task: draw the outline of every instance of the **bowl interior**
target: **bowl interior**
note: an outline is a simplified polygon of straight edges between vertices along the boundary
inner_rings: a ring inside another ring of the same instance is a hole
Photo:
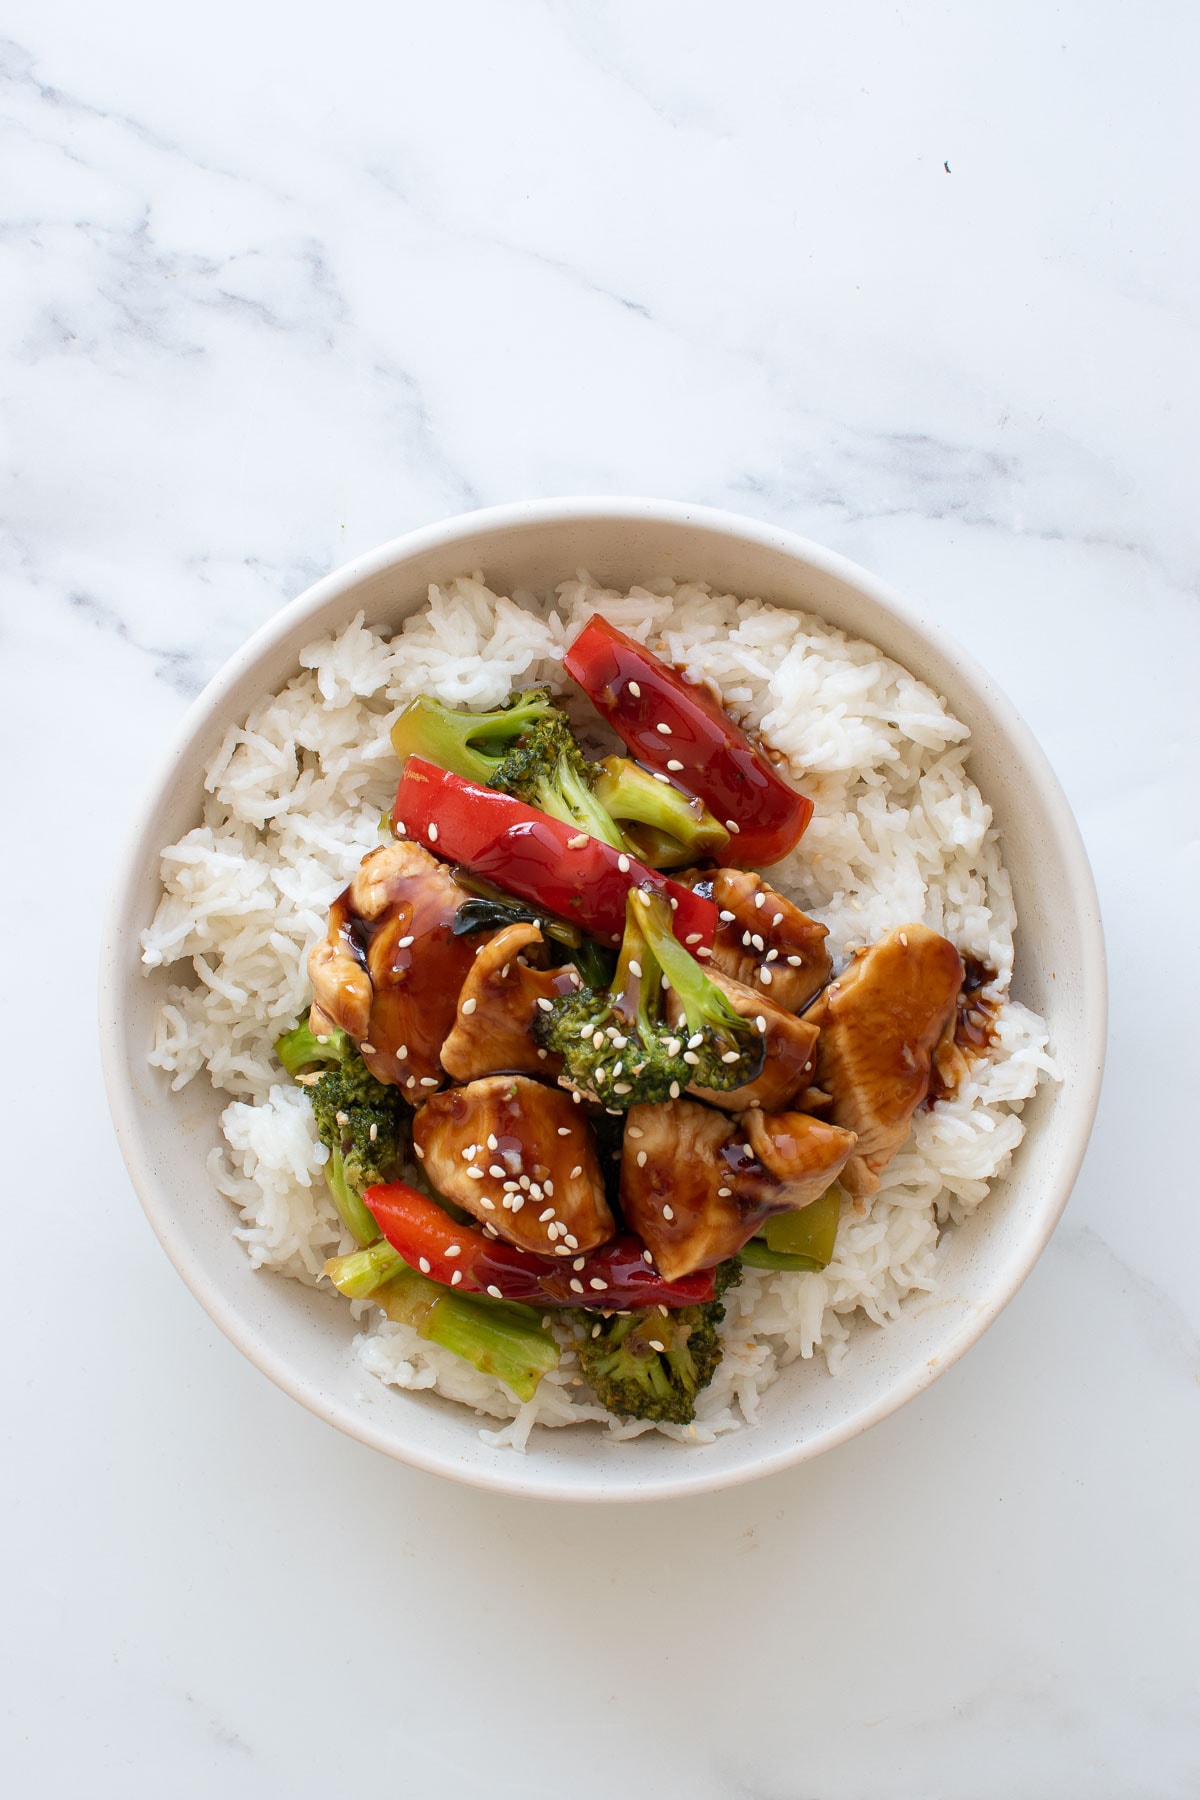
[[[1028,1273],[1061,1210],[1083,1154],[1098,1092],[1104,1037],[1104,964],[1094,887],[1075,825],[1053,775],[1022,721],[983,673],[872,578],[814,545],[744,520],[682,507],[605,501],[496,509],[404,538],[318,584],[246,645],[196,703],[131,844],[103,950],[102,1021],[107,1081],[123,1152],[152,1223],[184,1278],[223,1330],[274,1380],[319,1414],[373,1446],[428,1469],[512,1491],[585,1499],[653,1497],[724,1485],[817,1453],[881,1418],[926,1385],[976,1338]],[[428,584],[481,568],[494,588],[547,587],[582,568],[615,587],[657,576],[701,578],[727,590],[811,611],[882,648],[941,693],[974,733],[970,767],[1000,826],[1019,916],[1014,994],[1048,1018],[1064,1085],[1046,1084],[1025,1111],[1028,1133],[1012,1169],[971,1221],[951,1232],[939,1292],[913,1301],[887,1330],[861,1326],[847,1368],[832,1380],[819,1362],[793,1364],[765,1395],[759,1425],[692,1450],[652,1435],[621,1446],[593,1427],[535,1432],[524,1457],[481,1443],[474,1414],[447,1401],[382,1387],[360,1369],[351,1347],[355,1329],[341,1300],[251,1269],[232,1233],[235,1215],[210,1186],[204,1167],[224,1101],[200,1076],[179,1094],[146,1061],[156,1001],[180,970],[142,975],[137,940],[157,904],[157,853],[199,820],[203,771],[228,725],[296,672],[299,648],[364,609],[369,623],[394,627],[425,599]]]

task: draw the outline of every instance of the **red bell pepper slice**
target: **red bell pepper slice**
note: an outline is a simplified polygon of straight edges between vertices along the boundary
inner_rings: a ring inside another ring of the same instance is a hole
[[[813,812],[812,802],[792,788],[704,687],[693,683],[599,615],[594,615],[567,652],[563,665],[640,761],[670,778],[702,801],[733,835],[724,855],[734,863],[762,866],[778,861],[798,843]],[[681,770],[670,769],[671,762],[682,762]]]
[[[457,1225],[441,1207],[406,1184],[398,1182],[369,1187],[363,1197],[385,1238],[409,1266],[445,1285],[536,1305],[586,1307],[602,1310],[632,1310],[657,1305],[677,1308],[713,1298],[713,1274],[706,1270],[668,1284],[647,1260],[642,1241],[629,1234],[584,1257],[581,1269],[574,1268],[578,1258],[545,1259],[485,1235],[472,1225]]]
[[[509,892],[564,919],[578,923],[588,934],[612,944],[619,943],[624,931],[627,893],[634,887],[649,887],[674,902],[674,935],[692,951],[711,949],[717,923],[717,909],[711,902],[608,845],[513,798],[449,772],[414,754],[408,758],[397,789],[393,820],[397,835],[408,835],[449,860],[463,864]]]

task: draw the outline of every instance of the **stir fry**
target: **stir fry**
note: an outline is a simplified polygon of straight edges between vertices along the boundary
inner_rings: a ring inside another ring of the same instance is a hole
[[[686,1425],[721,1359],[722,1297],[748,1267],[799,1277],[830,1265],[842,1212],[873,1194],[936,1079],[942,1093],[967,1052],[955,1037],[965,970],[956,947],[919,922],[902,925],[858,952],[836,977],[823,927],[773,888],[758,870],[796,849],[813,809],[709,694],[597,615],[572,644],[564,666],[631,753],[590,761],[549,691],[529,688],[492,713],[456,712],[427,697],[412,703],[391,730],[401,768],[388,842],[366,856],[309,956],[312,1010],[275,1048],[285,1070],[305,1087],[327,1156],[325,1178],[355,1250],[326,1264],[328,1279],[528,1398],[569,1347],[599,1402],[617,1416]]]

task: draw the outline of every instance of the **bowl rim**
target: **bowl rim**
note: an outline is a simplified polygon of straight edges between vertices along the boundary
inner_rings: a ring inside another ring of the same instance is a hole
[[[491,1491],[547,1500],[626,1502],[676,1498],[735,1486],[801,1463],[854,1438],[922,1392],[974,1344],[1019,1290],[1045,1248],[1076,1182],[1095,1119],[1104,1068],[1108,1001],[1104,937],[1096,885],[1077,822],[1048,758],[1018,710],[978,662],[885,582],[850,559],[795,532],[723,509],[639,496],[564,496],[474,509],[398,536],[332,570],[271,616],[238,647],[193,700],[164,752],[123,836],[102,927],[99,974],[101,1066],[113,1125],[127,1171],[148,1221],[179,1275],[216,1325],[250,1362],[306,1409],[358,1441],[412,1467]],[[142,1135],[122,1052],[128,972],[122,946],[136,910],[136,892],[153,822],[191,744],[250,666],[305,619],[364,581],[425,552],[447,549],[484,531],[579,521],[626,525],[642,523],[697,527],[773,550],[843,581],[891,614],[924,646],[955,663],[967,682],[983,694],[1001,731],[1038,783],[1066,863],[1082,927],[1078,945],[1085,1020],[1082,1035],[1096,1050],[1072,1084],[1072,1106],[1057,1124],[1063,1141],[1061,1190],[1041,1210],[1011,1259],[1006,1281],[977,1304],[932,1367],[917,1367],[856,1413],[739,1468],[706,1470],[701,1456],[682,1461],[678,1474],[648,1474],[645,1486],[612,1489],[601,1475],[584,1480],[533,1466],[514,1454],[498,1472],[404,1443],[320,1392],[252,1332],[220,1287],[197,1267]]]

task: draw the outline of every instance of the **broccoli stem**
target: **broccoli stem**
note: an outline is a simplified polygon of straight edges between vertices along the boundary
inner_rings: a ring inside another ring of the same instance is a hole
[[[357,1243],[363,1246],[371,1245],[380,1234],[378,1225],[363,1201],[350,1185],[345,1175],[344,1162],[341,1152],[333,1147],[324,1168],[326,1183],[342,1221]]]
[[[512,707],[484,713],[455,712],[429,696],[420,696],[400,715],[391,728],[391,743],[402,763],[414,753],[453,773],[486,785],[501,762],[509,744],[554,709],[547,695],[536,689],[522,694]],[[488,753],[491,745],[497,753]]]
[[[640,922],[648,945],[669,984],[679,998],[690,1031],[711,1027],[739,1030],[745,1024],[732,1009],[721,990],[711,981],[698,961],[678,941],[674,935],[669,904],[659,895],[653,895],[644,890],[636,890]]]
[[[322,1271],[346,1297],[356,1299],[369,1297],[375,1289],[401,1271],[405,1266],[398,1252],[386,1240],[380,1239],[369,1247],[329,1260]]]
[[[629,851],[632,847],[612,817],[564,756],[559,758],[552,777],[543,778],[536,785],[537,803],[541,810],[569,825],[575,825],[619,851]]]
[[[668,783],[657,780],[650,772],[628,758],[610,756],[601,763],[594,791],[596,799],[619,825],[632,824],[635,829],[627,833],[642,857],[656,867],[679,867],[700,857],[719,854],[729,840],[730,833],[701,802]]]
[[[533,1309],[456,1293],[404,1266],[400,1271],[374,1290],[371,1297],[392,1320],[410,1325],[425,1340],[440,1345],[479,1370],[500,1380],[521,1401],[531,1400],[543,1375],[558,1365],[560,1349]]]

